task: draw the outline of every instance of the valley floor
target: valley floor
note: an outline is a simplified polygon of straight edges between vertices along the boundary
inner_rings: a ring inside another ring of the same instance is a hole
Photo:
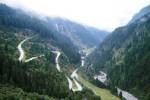
[[[104,89],[97,87],[88,81],[84,79],[81,77],[80,76],[80,80],[83,85],[88,88],[92,90],[96,95],[101,97],[102,100],[120,100],[119,97],[116,96],[110,93],[112,92],[108,91],[110,90]]]

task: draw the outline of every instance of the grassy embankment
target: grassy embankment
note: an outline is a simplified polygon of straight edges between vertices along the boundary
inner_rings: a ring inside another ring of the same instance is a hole
[[[84,79],[81,77],[80,78],[80,82],[86,87],[92,90],[95,94],[95,95],[100,96],[102,100],[120,100],[119,97],[116,96],[112,94],[109,90],[105,89],[104,89],[97,87],[88,81]]]

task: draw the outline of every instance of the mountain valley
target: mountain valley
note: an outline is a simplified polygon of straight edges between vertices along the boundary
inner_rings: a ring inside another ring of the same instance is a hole
[[[116,28],[113,32],[109,32],[85,25],[60,17],[50,17],[46,16],[42,17],[26,12],[22,10],[10,7],[5,4],[0,4],[0,75],[0,99],[3,100],[149,100],[150,98],[150,49],[150,7],[148,6],[144,8],[132,18],[127,25]]]

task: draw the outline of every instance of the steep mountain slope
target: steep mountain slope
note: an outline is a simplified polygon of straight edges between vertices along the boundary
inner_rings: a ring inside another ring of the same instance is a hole
[[[93,92],[89,90],[84,88],[81,92],[74,93],[70,90],[69,90],[67,81],[66,77],[67,73],[62,72],[58,72],[55,66],[55,63],[58,64],[58,62],[55,62],[56,55],[51,52],[55,50],[60,50],[61,54],[59,61],[62,70],[66,70],[66,66],[68,67],[70,63],[74,64],[79,62],[80,58],[77,47],[73,45],[69,38],[53,30],[53,26],[51,26],[46,22],[37,18],[38,17],[31,16],[19,10],[13,9],[3,4],[0,4],[0,66],[0,99],[5,100],[24,99],[24,100],[28,99],[30,100],[34,99],[39,100],[61,100],[59,99],[68,100],[80,100],[84,99],[91,100],[100,100],[100,97],[95,96]],[[18,60],[20,52],[23,52],[23,50],[19,51],[20,46],[17,45],[21,43],[24,50],[25,58],[40,56],[38,58],[28,62],[26,62],[23,60]],[[27,38],[32,37],[31,40]],[[21,42],[25,40],[28,41]]]
[[[78,49],[89,48],[93,47],[99,44],[106,36],[107,34],[108,36],[108,32],[99,30],[95,28],[79,24],[75,22],[71,21],[67,19],[58,18],[58,17],[56,18],[47,18],[47,20],[49,24],[54,26],[57,32],[59,32],[64,35],[70,38],[73,43],[78,47],[80,48]]]
[[[62,50],[67,56],[69,58],[70,62],[76,63],[79,62],[80,58],[77,47],[73,45],[73,44],[68,37],[65,36],[54,30],[53,26],[42,20],[36,17],[31,15],[31,16],[20,10],[18,10],[10,8],[3,4],[1,4],[0,7],[0,25],[7,26],[5,27],[11,26],[19,28],[22,28],[29,29],[35,32],[41,36],[41,37],[46,38],[50,40],[51,45],[55,46]]]
[[[129,23],[129,24],[134,22],[141,18],[142,17],[148,14],[149,12],[150,14],[150,5],[146,7],[145,7],[142,9],[141,9],[139,13],[135,14]]]
[[[108,74],[108,84],[114,87],[117,86],[121,88],[129,91],[134,94],[141,100],[149,100],[150,98],[150,83],[150,54],[150,20],[149,13],[148,13],[138,19],[134,22],[133,23],[123,27],[118,28],[107,37],[91,55],[87,58],[87,62],[89,62],[89,63],[87,70],[88,68],[88,74],[89,72],[92,76],[96,73],[99,73],[100,70],[102,70]],[[90,64],[91,65],[92,63],[92,67],[89,67]]]

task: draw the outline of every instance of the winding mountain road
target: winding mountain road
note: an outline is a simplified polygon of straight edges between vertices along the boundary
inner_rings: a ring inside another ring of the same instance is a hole
[[[78,69],[77,69],[74,71],[73,72],[71,75],[72,81],[67,75],[66,77],[68,81],[69,85],[69,89],[73,91],[74,92],[78,91],[82,91],[82,87],[78,82],[76,79],[78,79],[78,77],[77,73]],[[31,61],[40,57],[43,57],[44,55],[37,56],[29,58],[30,59],[25,59],[25,53],[23,48],[22,47],[23,43],[24,43],[28,40],[34,37],[29,37],[25,39],[19,43],[17,47],[20,54],[20,55],[18,59],[20,61],[26,62],[26,63]],[[59,51],[52,51],[52,53],[56,54],[55,63],[56,63],[56,67],[59,72],[61,72],[60,65],[59,66],[59,61],[58,61],[61,54],[61,52]],[[75,83],[76,87],[76,88],[73,87],[73,83]]]
[[[74,92],[78,91],[82,91],[83,88],[82,87],[76,80],[76,79],[73,78],[73,80],[76,85],[77,89],[72,88],[73,93]]]
[[[73,85],[72,80],[67,76],[66,77],[68,81],[70,91],[71,89],[72,91]]]
[[[20,55],[18,59],[19,61],[23,61],[25,54],[23,49],[22,48],[22,44],[31,38],[29,37],[25,39],[19,43],[18,47],[17,47],[20,53]]]
[[[70,77],[73,79],[74,78],[78,79],[78,74],[77,73],[78,69],[79,68],[75,69],[72,73]]]
[[[78,83],[76,79],[78,79],[78,77],[77,73],[78,69],[77,69],[74,71],[73,72],[70,77],[73,79],[71,80],[67,75],[66,77],[69,85],[69,89],[73,91],[74,92],[78,91],[82,91],[82,86]],[[61,54],[60,51],[52,51],[52,53],[56,54],[55,63],[56,63],[56,67],[59,72],[61,72],[60,66],[59,65],[59,61],[58,60]],[[76,88],[73,87],[73,83],[75,83],[76,87]],[[73,81],[72,82],[72,80],[73,80]]]
[[[94,77],[95,81],[97,78],[100,82],[104,83],[107,79],[107,74],[104,72],[102,71],[101,70],[99,75],[95,75]]]
[[[35,56],[37,57],[32,57],[28,59],[25,59],[25,53],[22,47],[23,43],[32,38],[36,36],[31,36],[33,37],[29,37],[20,42],[18,46],[17,47],[20,54],[19,58],[18,59],[19,61],[28,62],[29,62],[40,57],[44,56],[45,55]]]
[[[72,86],[72,91],[74,92],[78,91],[82,91],[83,88],[82,87],[78,82],[77,80],[79,80],[78,77],[78,73],[77,75],[78,68],[74,70],[70,76],[75,84],[76,86],[76,88],[73,88]]]
[[[29,62],[40,57],[43,57],[45,55],[39,55],[41,56],[32,57],[28,59],[27,59],[23,62]]]
[[[52,53],[56,54],[55,63],[56,63],[56,67],[59,72],[61,72],[61,71],[58,59],[59,59],[60,55],[61,55],[60,51],[52,51]]]

